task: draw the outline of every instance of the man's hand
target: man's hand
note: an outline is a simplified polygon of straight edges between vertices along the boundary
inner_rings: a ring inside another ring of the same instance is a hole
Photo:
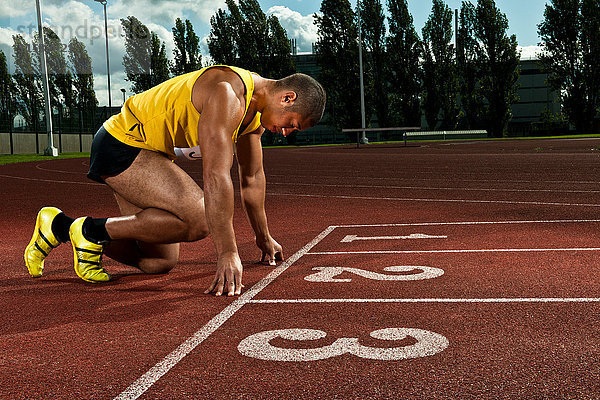
[[[214,278],[210,286],[204,293],[208,294],[215,291],[215,296],[221,296],[226,291],[228,296],[240,295],[243,287],[242,280],[243,267],[239,255],[237,253],[228,253],[219,257],[217,263],[217,270]]]
[[[267,238],[263,239],[256,238],[256,243],[258,247],[262,252],[261,262],[263,262],[268,258],[269,265],[275,266],[277,261],[284,261],[282,246],[278,243],[269,235]]]

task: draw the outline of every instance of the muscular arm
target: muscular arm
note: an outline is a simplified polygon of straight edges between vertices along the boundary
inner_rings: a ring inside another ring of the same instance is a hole
[[[225,287],[229,294],[239,294],[242,286],[241,281],[242,269],[238,254],[233,226],[233,213],[234,205],[233,186],[230,173],[233,160],[232,135],[243,115],[243,105],[230,85],[226,83],[218,83],[214,91],[205,101],[198,127],[199,144],[203,158],[204,197],[207,222],[215,245],[218,257],[217,266],[217,273],[209,291],[216,290],[216,294],[220,295]]]
[[[270,258],[271,264],[274,264],[276,255],[278,252],[278,259],[282,259],[282,252],[281,247],[272,238],[269,232],[265,208],[265,202],[266,180],[263,166],[262,149],[260,140],[262,132],[265,129],[261,127],[259,131],[239,137],[236,148],[239,170],[241,194],[242,203],[248,219],[256,235],[256,242],[258,246],[263,252],[263,260],[267,254]]]

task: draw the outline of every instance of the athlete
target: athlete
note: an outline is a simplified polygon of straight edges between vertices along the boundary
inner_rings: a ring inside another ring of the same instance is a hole
[[[283,259],[283,249],[270,235],[264,205],[266,183],[262,157],[261,136],[265,129],[285,135],[313,126],[322,118],[326,97],[322,85],[307,75],[295,74],[279,80],[268,79],[240,68],[229,66],[212,66],[171,79],[149,90],[128,98],[120,113],[107,120],[93,138],[88,178],[108,185],[113,191],[122,216],[107,218],[70,218],[56,207],[45,207],[38,213],[33,236],[23,255],[31,277],[42,276],[45,257],[60,244],[70,241],[74,251],[74,267],[78,276],[85,281],[96,283],[111,280],[101,263],[103,254],[122,263],[136,267],[148,274],[167,273],[177,264],[181,242],[191,242],[212,235],[217,254],[216,275],[205,293],[236,295],[241,294],[243,268],[238,253],[233,226],[234,193],[230,172],[235,152],[239,171],[242,204],[256,237],[256,244],[272,266]],[[201,157],[203,168],[203,190],[175,163],[176,153],[193,158]]]

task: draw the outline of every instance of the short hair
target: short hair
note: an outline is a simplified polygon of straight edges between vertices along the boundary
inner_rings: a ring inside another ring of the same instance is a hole
[[[305,74],[300,73],[296,73],[276,81],[275,86],[276,90],[291,90],[298,94],[293,106],[287,109],[307,116],[307,117],[314,126],[320,121],[323,116],[326,100],[326,94],[324,88],[313,78]]]

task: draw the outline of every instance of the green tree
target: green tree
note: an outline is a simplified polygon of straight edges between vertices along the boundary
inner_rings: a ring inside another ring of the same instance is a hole
[[[44,46],[46,54],[46,61],[48,77],[50,100],[51,107],[58,110],[61,120],[62,127],[62,118],[70,116],[70,110],[74,107],[73,82],[72,76],[68,69],[63,45],[57,34],[51,28],[43,27],[44,39]],[[33,61],[39,72],[40,70],[41,61],[39,58],[39,36],[35,34],[33,43],[34,51]]]
[[[321,66],[320,82],[325,88],[328,98],[329,123],[338,129],[347,128],[357,128],[361,126],[359,73],[358,58],[357,28],[355,22],[355,17],[348,0],[323,0],[320,9],[321,15],[315,15],[315,22],[318,27],[318,38],[316,52],[317,63]]]
[[[98,103],[95,93],[91,59],[89,56],[84,44],[76,38],[72,38],[69,43],[68,48],[68,52],[69,68],[74,78],[73,81],[75,105],[78,111],[81,131],[91,128],[94,120],[94,113]]]
[[[481,97],[479,80],[481,76],[478,61],[477,52],[478,44],[475,34],[475,28],[477,24],[475,9],[475,5],[464,0],[461,5],[459,28],[457,34],[457,67],[458,75],[461,113],[460,124],[466,129],[475,129],[479,127],[484,105]]]
[[[476,11],[477,24],[475,31],[475,36],[479,43],[477,50],[477,56],[481,70],[481,93],[485,101],[485,111],[488,134],[493,137],[501,137],[506,135],[508,124],[512,117],[511,105],[517,101],[517,88],[516,84],[519,77],[519,61],[520,55],[517,49],[517,40],[515,35],[507,36],[508,22],[506,16],[497,8],[494,0],[478,0]]]
[[[285,30],[281,25],[277,17],[272,15],[267,18],[269,37],[269,41],[268,39],[269,49],[268,69],[270,78],[279,79],[289,75],[295,72],[296,68],[291,56],[291,46]]]
[[[241,26],[239,35],[243,35],[246,40],[244,46],[239,46],[238,51],[240,59],[248,66],[244,67],[263,75],[271,75],[266,69],[269,57],[269,31],[266,16],[262,10],[257,0],[238,0],[240,10],[244,18],[244,22]]]
[[[456,77],[456,64],[454,58],[454,47],[451,43],[453,34],[452,29],[453,11],[441,0],[433,0],[432,12],[422,31],[423,37],[423,84],[424,88],[423,99],[423,105],[427,122],[430,129],[437,129],[438,120],[442,120],[440,129],[453,129],[457,126],[458,110],[456,103],[457,84]]]
[[[11,128],[16,110],[16,105],[12,98],[12,93],[14,93],[14,82],[11,75],[8,70],[8,65],[6,56],[3,51],[0,50],[0,129],[7,130]]]
[[[588,88],[589,116],[592,129],[594,129],[593,119],[600,113],[600,3],[596,0],[583,0],[582,7],[582,46],[584,70],[584,74],[589,81]],[[600,127],[596,127],[597,131]]]
[[[126,80],[132,82],[132,92],[137,93],[147,90],[169,78],[169,71],[164,42],[162,43],[157,35],[149,29],[134,16],[128,16],[127,19],[121,19],[121,23],[125,32],[125,47],[126,53],[123,58],[123,63],[127,76]]]
[[[150,70],[151,78],[151,87],[155,86],[169,79],[169,64],[166,53],[165,43],[161,41],[157,34],[151,31],[151,50],[150,54],[151,60]]]
[[[213,60],[219,64],[234,65],[254,71],[262,75],[272,77],[281,77],[295,71],[291,56],[291,51],[286,33],[276,17],[272,16],[268,18],[262,10],[257,0],[226,0],[228,12],[221,9],[211,18],[211,30],[208,41],[209,52]]]
[[[361,12],[361,29],[365,52],[363,52],[364,58],[366,62],[364,63],[367,80],[367,86],[365,90],[368,94],[367,101],[367,117],[372,114],[373,109],[377,117],[380,126],[384,127],[388,125],[388,95],[387,91],[388,73],[386,59],[385,36],[386,38],[385,17],[382,4],[380,0],[373,0],[371,1],[360,1],[358,5]]]
[[[207,43],[210,55],[213,60],[216,64],[233,65],[237,65],[237,39],[238,33],[232,20],[232,16],[220,8],[210,20],[211,28]]]
[[[390,14],[388,19],[390,35],[386,38],[387,55],[387,63],[390,69],[389,82],[389,99],[390,103],[389,110],[390,124],[398,126],[420,126],[421,122],[420,113],[420,90],[421,74],[419,58],[421,53],[421,44],[417,32],[414,27],[413,18],[409,12],[407,0],[388,0],[387,5]]]
[[[41,81],[37,71],[34,67],[31,55],[31,45],[27,43],[22,35],[13,35],[13,50],[15,67],[15,71],[13,75],[15,82],[15,91],[17,102],[17,109],[20,115],[24,118],[26,123],[30,129],[37,130],[39,122],[40,106],[43,101],[41,85]]]
[[[171,71],[175,76],[179,75],[197,70],[202,67],[202,57],[199,46],[199,38],[194,31],[192,24],[187,18],[185,23],[179,18],[176,19],[175,27],[172,29],[173,33],[175,47],[173,51],[174,56],[174,60],[171,66]]]
[[[598,77],[599,37],[598,26],[600,18],[600,6],[597,1],[581,0],[552,0],[545,8],[544,19],[537,28],[541,39],[542,52],[540,56],[541,65],[549,74],[548,81],[552,88],[560,94],[563,112],[578,131],[584,132],[593,130],[593,120],[598,111]]]

